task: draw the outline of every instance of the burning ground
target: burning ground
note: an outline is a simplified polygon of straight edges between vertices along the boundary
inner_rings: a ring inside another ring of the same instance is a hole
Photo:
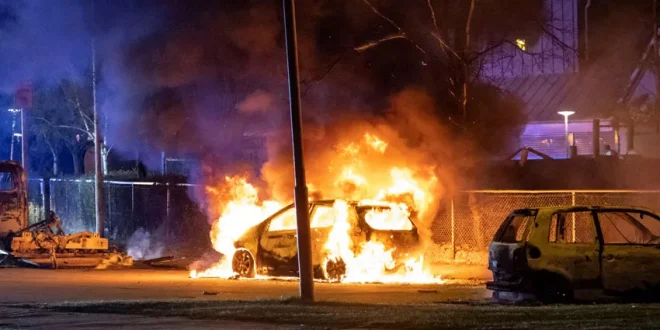
[[[305,153],[310,199],[337,199],[327,221],[333,224],[323,251],[326,259],[344,262],[346,266],[344,282],[439,282],[425,266],[423,253],[408,256],[404,261],[405,267],[393,274],[385,274],[385,270],[393,267],[393,252],[398,248],[374,241],[354,242],[350,235],[352,228],[347,201],[356,201],[361,205],[385,206],[386,210],[375,206],[363,216],[370,225],[391,230],[403,230],[408,218],[413,218],[419,232],[422,247],[432,243],[431,225],[441,199],[456,185],[451,175],[457,163],[452,156],[453,150],[461,144],[456,141],[451,143],[448,135],[433,114],[434,103],[423,91],[410,89],[392,98],[389,109],[382,115],[348,115],[335,118],[325,123],[316,122],[305,126]],[[269,139],[269,161],[262,167],[260,181],[245,175],[226,175],[208,189],[209,205],[215,205],[219,218],[213,224],[210,237],[215,249],[226,257],[210,268],[192,270],[191,277],[230,277],[234,275],[231,264],[231,258],[236,250],[234,242],[249,229],[292,201],[293,181],[290,146],[285,133]]]

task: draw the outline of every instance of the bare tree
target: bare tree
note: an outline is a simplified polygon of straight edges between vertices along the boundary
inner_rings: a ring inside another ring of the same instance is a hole
[[[69,151],[73,159],[75,173],[81,173],[81,162],[85,152],[95,139],[94,120],[92,102],[91,78],[84,75],[77,79],[72,75],[70,79],[63,80],[54,88],[45,88],[39,93],[43,94],[42,100],[38,102],[34,116],[35,128],[37,135],[43,137],[43,142],[47,144],[53,153],[53,158],[57,161],[57,146],[62,146]],[[103,142],[101,154],[104,174],[107,174],[107,158],[112,147]]]
[[[505,63],[506,57],[514,57],[523,54],[534,61],[539,62],[558,55],[556,49],[560,48],[564,52],[575,53],[575,45],[565,42],[562,34],[576,32],[567,30],[563,21],[557,19],[545,9],[543,0],[506,0],[496,1],[474,0],[420,0],[416,2],[408,2],[404,9],[398,1],[356,0],[360,2],[376,17],[380,19],[378,26],[387,25],[389,29],[379,28],[379,30],[389,30],[354,47],[356,52],[366,52],[396,40],[404,41],[412,49],[418,52],[426,65],[437,67],[434,71],[446,75],[449,87],[448,93],[454,100],[456,111],[463,119],[457,124],[467,129],[469,119],[468,113],[469,91],[483,77],[484,66],[490,62]],[[550,39],[555,49],[548,51],[534,52],[527,47],[525,42],[533,42],[541,37]]]

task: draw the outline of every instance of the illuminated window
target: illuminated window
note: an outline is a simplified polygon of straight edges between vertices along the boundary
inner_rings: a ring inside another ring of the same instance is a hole
[[[290,207],[290,208],[274,218],[272,220],[269,227],[269,231],[279,231],[296,230],[297,226],[296,225],[296,210],[294,207]]]
[[[526,51],[526,41],[523,39],[516,39],[516,44],[521,50]]]

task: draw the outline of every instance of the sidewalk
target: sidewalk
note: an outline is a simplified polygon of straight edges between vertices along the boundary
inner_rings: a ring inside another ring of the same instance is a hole
[[[0,307],[0,329],[45,329],[54,330],[77,329],[115,329],[119,328],[134,329],[260,329],[275,329],[282,330],[308,328],[304,326],[272,325],[260,323],[221,320],[217,321],[201,320],[194,320],[176,317],[151,317],[135,315],[102,314],[66,313],[53,312],[39,309],[30,309],[7,307]]]

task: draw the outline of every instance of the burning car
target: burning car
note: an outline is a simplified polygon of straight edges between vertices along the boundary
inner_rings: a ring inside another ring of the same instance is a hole
[[[355,260],[355,256],[366,253],[376,258],[375,251],[370,251],[374,245],[392,249],[386,260],[373,260],[383,267],[382,272],[396,272],[402,267],[406,267],[405,260],[419,249],[419,238],[416,227],[406,212],[389,203],[344,201],[339,199],[310,202],[310,220],[313,262],[316,277],[331,280],[340,280],[347,275],[348,269]],[[235,242],[236,251],[231,258],[232,272],[242,277],[253,277],[257,274],[266,275],[297,275],[298,267],[297,258],[296,217],[294,205],[288,205],[259,224],[251,228]]]
[[[444,186],[438,179],[436,166],[411,155],[405,156],[400,151],[406,149],[396,135],[386,141],[372,131],[363,131],[364,127],[356,127],[350,134],[344,131],[321,158],[314,160],[327,168],[327,172],[317,171],[306,184],[311,196],[320,201],[311,202],[310,211],[312,234],[313,261],[316,277],[346,282],[439,283],[440,279],[432,275],[425,267],[421,244],[430,242],[429,228],[439,204],[437,199],[444,195]],[[296,221],[287,183],[279,182],[279,177],[289,169],[289,165],[268,162],[262,171],[263,176],[253,181],[249,174],[226,175],[223,180],[206,187],[205,192],[213,217],[210,235],[212,247],[224,257],[210,265],[207,259],[191,265],[190,277],[256,277],[264,275],[295,275],[297,270]],[[333,196],[340,199],[321,200],[323,196]],[[391,143],[402,146],[395,148],[389,147]]]
[[[660,217],[649,210],[625,207],[595,207],[548,207],[513,211],[502,224],[489,247],[489,268],[493,273],[493,281],[487,283],[487,288],[494,291],[494,298],[509,300],[536,298],[545,302],[569,301],[581,293],[594,292],[607,295],[633,295],[637,298],[648,293],[657,293],[660,285]]]

